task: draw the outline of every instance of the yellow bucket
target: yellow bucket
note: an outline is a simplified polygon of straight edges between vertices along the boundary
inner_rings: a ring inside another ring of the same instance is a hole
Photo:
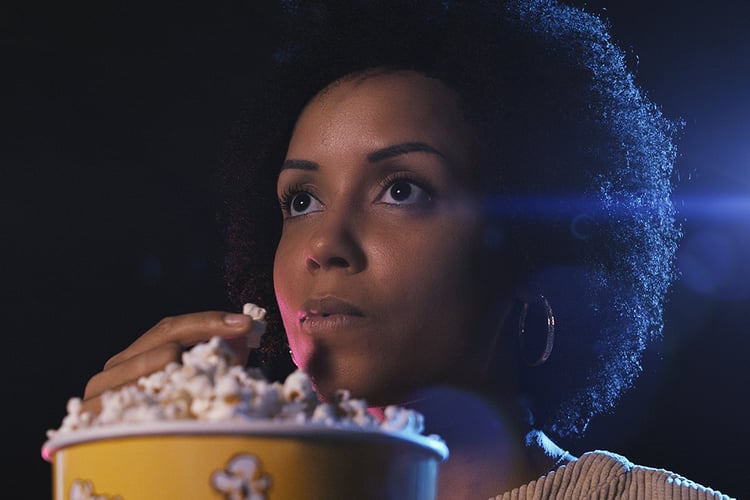
[[[42,454],[53,466],[53,500],[115,500],[224,499],[238,500],[377,499],[431,500],[435,498],[439,463],[448,457],[448,450],[443,442],[429,437],[359,429],[346,429],[274,422],[247,422],[213,423],[190,421],[177,421],[142,424],[127,424],[83,430],[55,437],[44,444]]]

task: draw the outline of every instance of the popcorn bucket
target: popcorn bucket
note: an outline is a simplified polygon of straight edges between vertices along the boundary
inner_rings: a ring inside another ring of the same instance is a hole
[[[357,499],[435,499],[438,466],[449,454],[443,441],[421,435],[393,433],[382,431],[281,423],[272,421],[216,423],[189,421],[174,421],[143,424],[125,424],[81,430],[56,436],[44,444],[42,454],[53,466],[53,495],[55,500],[115,500],[214,499],[248,500]]]

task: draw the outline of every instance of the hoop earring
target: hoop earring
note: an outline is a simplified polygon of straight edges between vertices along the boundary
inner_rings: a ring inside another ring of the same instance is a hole
[[[519,319],[519,324],[518,335],[521,354],[521,357],[528,366],[533,367],[539,366],[547,361],[553,349],[554,342],[555,320],[551,306],[545,297],[541,295],[539,297],[545,310],[547,330],[546,335],[546,340],[544,350],[539,358],[532,362],[527,359],[524,354],[524,349],[526,329],[526,319],[530,303],[524,302]]]

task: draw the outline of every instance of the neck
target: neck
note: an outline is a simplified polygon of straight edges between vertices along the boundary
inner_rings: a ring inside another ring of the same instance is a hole
[[[534,440],[527,440],[530,429],[524,418],[519,405],[500,405],[497,400],[492,400],[475,393],[455,388],[437,388],[426,391],[417,398],[409,406],[425,415],[426,434],[436,434],[444,439],[450,450],[450,457],[440,466],[438,493],[438,499],[489,498],[527,483],[552,469],[557,458],[539,452]]]

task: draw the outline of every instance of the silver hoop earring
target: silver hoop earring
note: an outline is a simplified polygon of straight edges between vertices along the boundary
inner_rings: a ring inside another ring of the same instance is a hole
[[[525,302],[520,313],[518,334],[521,353],[521,357],[528,366],[533,367],[539,366],[547,361],[553,349],[554,344],[555,320],[552,309],[548,301],[544,296],[540,295],[539,298],[544,308],[544,312],[546,316],[546,335],[545,346],[543,352],[535,361],[531,362],[526,358],[525,353],[526,320],[530,304]]]

